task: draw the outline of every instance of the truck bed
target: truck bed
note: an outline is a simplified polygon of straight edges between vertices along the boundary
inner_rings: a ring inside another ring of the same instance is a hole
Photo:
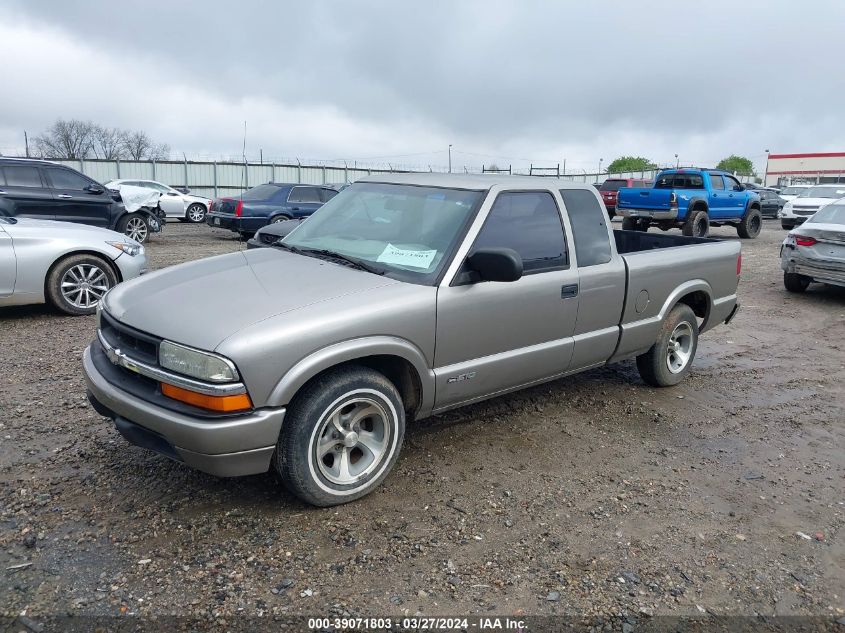
[[[640,353],[651,345],[656,339],[666,313],[681,298],[688,295],[693,296],[703,306],[708,308],[700,310],[700,331],[705,331],[724,321],[730,314],[736,302],[737,274],[740,245],[739,240],[722,240],[688,237],[680,235],[613,230],[618,251],[625,264],[627,277],[619,346],[612,360],[618,360]]]

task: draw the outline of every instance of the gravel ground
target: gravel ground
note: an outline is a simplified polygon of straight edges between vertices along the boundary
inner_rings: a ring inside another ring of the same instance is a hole
[[[409,427],[402,457],[381,489],[361,501],[331,509],[313,509],[285,493],[272,474],[227,480],[213,478],[128,444],[86,402],[80,356],[93,335],[95,319],[59,317],[42,306],[0,310],[0,616],[41,618],[53,615],[182,614],[212,620],[240,613],[252,615],[572,614],[584,617],[723,614],[845,615],[845,453],[845,291],[815,285],[802,297],[785,293],[778,264],[779,226],[768,223],[760,239],[743,242],[742,309],[732,324],[703,335],[691,377],[675,389],[656,390],[643,385],[632,362],[596,370],[420,422]],[[244,248],[243,243],[205,226],[171,225],[147,247],[153,268]],[[717,235],[735,238],[733,230],[717,229]]]

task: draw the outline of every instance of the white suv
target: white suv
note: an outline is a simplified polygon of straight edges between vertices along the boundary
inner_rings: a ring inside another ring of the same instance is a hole
[[[802,223],[808,218],[813,215],[821,208],[845,196],[845,183],[838,184],[826,184],[814,185],[805,189],[795,198],[786,203],[779,213],[783,230],[789,230]]]
[[[195,223],[203,222],[211,201],[207,198],[188,194],[158,182],[150,180],[128,179],[120,179],[107,182],[104,186],[110,189],[118,189],[122,185],[140,187],[160,192],[159,205],[167,217]]]

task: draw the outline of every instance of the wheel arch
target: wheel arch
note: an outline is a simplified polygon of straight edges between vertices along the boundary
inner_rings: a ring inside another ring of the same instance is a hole
[[[55,257],[46,270],[42,286],[45,301],[48,296],[47,286],[50,276],[55,268],[63,261],[70,257],[81,255],[86,255],[95,257],[105,262],[116,276],[117,283],[121,283],[123,280],[121,272],[119,268],[111,258],[104,253],[93,249],[81,249],[66,251]]]
[[[288,370],[271,392],[267,402],[268,406],[287,406],[304,386],[327,371],[346,365],[357,364],[382,372],[396,387],[402,398],[407,415],[411,418],[422,417],[432,410],[434,402],[434,377],[421,350],[407,340],[384,336],[379,336],[351,340],[329,346],[315,352],[301,360]]]
[[[713,294],[711,286],[705,280],[697,279],[683,283],[671,293],[665,302],[659,313],[659,319],[661,324],[672,309],[679,303],[683,303],[689,306],[697,317],[703,319],[701,330],[705,329],[712,310],[713,302]]]

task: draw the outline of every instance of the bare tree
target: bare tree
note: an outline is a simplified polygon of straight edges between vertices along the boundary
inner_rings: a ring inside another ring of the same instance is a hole
[[[169,156],[170,148],[168,144],[156,144],[143,130],[126,134],[124,147],[128,158],[132,160],[160,160],[165,159]]]
[[[117,128],[109,128],[95,125],[92,136],[92,153],[94,158],[109,160],[119,160],[126,158],[126,139],[127,133]]]
[[[89,121],[58,119],[45,133],[33,139],[35,150],[38,155],[49,158],[59,158],[78,159],[87,157],[92,153],[94,131],[96,126]]]

